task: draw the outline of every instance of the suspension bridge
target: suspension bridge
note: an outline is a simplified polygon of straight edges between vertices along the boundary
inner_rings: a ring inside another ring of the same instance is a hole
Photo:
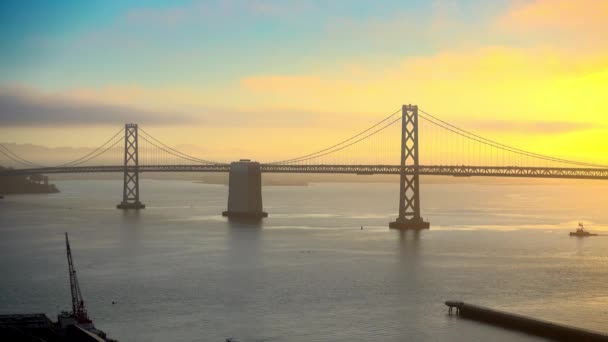
[[[101,145],[76,159],[59,165],[50,166],[32,162],[0,143],[0,164],[5,163],[13,167],[0,171],[0,176],[16,176],[40,174],[101,173],[123,173],[122,201],[116,206],[121,209],[142,209],[146,206],[140,201],[139,174],[149,172],[196,172],[229,173],[229,187],[228,210],[222,214],[229,217],[261,218],[266,216],[262,206],[261,173],[281,173],[352,174],[363,175],[386,174],[400,175],[399,190],[399,212],[395,221],[388,224],[393,229],[426,229],[431,225],[421,217],[420,176],[444,176],[467,177],[479,176],[608,180],[608,166],[535,153],[480,136],[451,124],[412,105],[403,105],[401,108],[365,129],[322,149],[285,159],[266,162],[256,162],[246,159],[233,162],[211,160],[192,155],[171,147],[136,124],[127,124]]]

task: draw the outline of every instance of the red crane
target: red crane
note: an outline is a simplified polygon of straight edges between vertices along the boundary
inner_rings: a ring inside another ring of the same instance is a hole
[[[67,231],[65,234],[67,254],[69,269],[70,284],[72,301],[72,312],[71,314],[78,324],[92,324],[92,322],[89,318],[84,302],[76,274],[76,271],[73,264],[72,256]]]

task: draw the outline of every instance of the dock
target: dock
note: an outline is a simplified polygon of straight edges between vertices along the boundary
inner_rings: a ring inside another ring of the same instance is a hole
[[[563,342],[577,341],[600,342],[608,342],[608,335],[588,330],[541,320],[525,316],[492,309],[476,305],[468,304],[461,301],[446,301],[450,314],[455,310],[457,314],[465,318],[523,332],[541,337]]]
[[[62,329],[58,323],[53,322],[43,313],[30,313],[28,314],[12,314],[0,315],[0,341],[23,342],[30,342],[34,341],[41,342],[100,342],[115,341],[100,337],[76,325],[70,325]]]

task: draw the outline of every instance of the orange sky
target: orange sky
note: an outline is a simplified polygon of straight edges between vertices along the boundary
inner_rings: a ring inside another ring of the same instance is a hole
[[[305,62],[282,73],[267,69],[250,71],[225,82],[181,82],[174,80],[166,84],[151,84],[147,82],[107,82],[95,85],[73,84],[55,88],[25,82],[20,84],[4,82],[3,92],[9,94],[20,93],[41,101],[61,101],[78,104],[99,104],[125,107],[176,119],[158,123],[151,119],[147,127],[171,145],[190,144],[229,158],[250,157],[256,159],[280,158],[321,148],[368,126],[406,103],[412,103],[441,118],[485,136],[532,151],[587,161],[608,163],[608,43],[608,1],[578,1],[556,0],[552,1],[517,1],[472,23],[450,15],[459,8],[459,2],[437,2],[428,23],[408,22],[398,15],[384,21],[373,19],[349,22],[348,30],[353,37],[364,36],[384,49],[384,53],[375,55],[368,50],[335,60],[318,50]],[[52,146],[94,146],[115,131],[116,125],[98,123],[73,125],[27,124],[3,125],[0,134],[5,142],[44,144]],[[409,35],[421,36],[431,48],[418,53],[414,47],[405,53],[390,54],[390,44],[408,45]],[[342,37],[345,33],[329,24],[326,35]],[[140,124],[146,126],[146,117],[142,117]]]

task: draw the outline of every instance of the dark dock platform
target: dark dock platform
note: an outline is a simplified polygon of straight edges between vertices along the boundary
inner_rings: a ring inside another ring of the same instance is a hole
[[[588,330],[541,320],[525,316],[492,309],[480,306],[465,303],[461,301],[446,301],[445,303],[449,308],[451,314],[455,308],[457,314],[465,318],[523,332],[541,337],[548,338],[557,341],[563,341],[567,342],[574,341],[608,342],[608,335]]]
[[[101,342],[114,341],[102,338],[76,325],[70,325],[63,329],[58,324],[53,322],[43,313],[35,313],[31,314],[18,314],[0,315],[0,341],[21,342]]]

